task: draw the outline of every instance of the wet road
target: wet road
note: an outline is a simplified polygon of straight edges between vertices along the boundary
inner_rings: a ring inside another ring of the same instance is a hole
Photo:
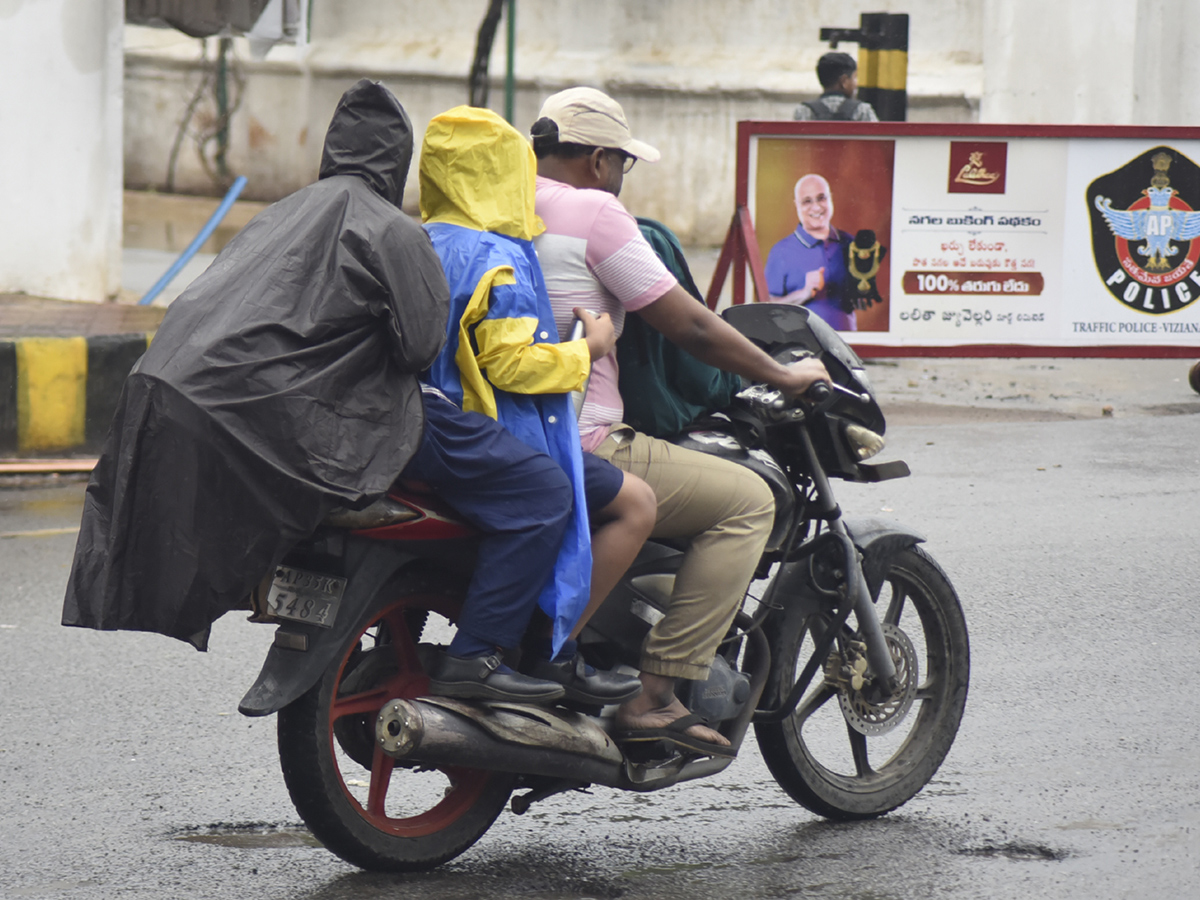
[[[159,636],[67,630],[56,624],[76,526],[83,485],[0,490],[0,853],[0,898],[392,898],[687,898],[714,897],[929,898],[1107,898],[1193,895],[1200,871],[1200,709],[1195,701],[1200,623],[1196,553],[1197,468],[1200,464],[1200,414],[1161,414],[1051,421],[953,422],[926,426],[900,416],[884,457],[907,459],[914,477],[871,487],[838,486],[847,512],[888,516],[921,530],[962,595],[972,636],[973,682],[961,735],[933,784],[901,810],[873,823],[828,824],[796,806],[776,787],[751,744],[722,776],[646,796],[607,791],[551,798],[520,818],[506,812],[474,849],[430,875],[402,877],[361,874],[313,844],[290,805],[274,753],[274,720],[244,720],[235,710],[271,639],[271,629],[230,616],[216,625],[209,654]],[[1183,394],[1177,413],[1196,413],[1197,402]]]

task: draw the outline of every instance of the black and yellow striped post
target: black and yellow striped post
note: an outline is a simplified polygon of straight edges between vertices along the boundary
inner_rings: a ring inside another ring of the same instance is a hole
[[[84,337],[26,337],[0,341],[0,453],[30,454],[99,448],[107,433],[127,374],[149,344],[146,333]]]
[[[907,61],[909,16],[905,14],[866,13],[860,15],[859,29],[825,28],[820,29],[820,40],[828,41],[835,50],[839,41],[857,42],[859,46],[858,59],[858,99],[871,104],[882,121],[905,121],[907,108]]]

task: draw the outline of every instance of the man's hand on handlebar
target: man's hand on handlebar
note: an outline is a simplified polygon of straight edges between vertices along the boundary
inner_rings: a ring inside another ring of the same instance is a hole
[[[823,363],[817,357],[810,357],[788,364],[784,368],[785,374],[771,380],[771,384],[791,396],[802,395],[806,393],[814,383],[821,382],[831,383],[831,379]]]
[[[616,339],[615,328],[611,317],[604,313],[594,314],[585,308],[574,308],[574,314],[583,322],[584,330],[584,339],[587,344],[591,360],[596,360],[608,354],[615,347]]]

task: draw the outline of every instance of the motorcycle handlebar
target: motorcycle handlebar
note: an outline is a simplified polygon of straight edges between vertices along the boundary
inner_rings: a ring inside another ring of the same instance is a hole
[[[736,396],[745,403],[769,411],[782,412],[797,405],[796,398],[789,399],[782,391],[764,384],[755,384],[739,392]],[[825,382],[815,382],[803,396],[814,409],[822,410],[830,404],[833,392]]]
[[[812,384],[804,395],[806,400],[812,404],[812,412],[817,413],[823,413],[829,409],[837,399],[839,386],[825,381],[817,381]]]
[[[852,390],[835,383],[817,381],[812,384],[803,396],[816,412],[822,412],[829,408],[840,394],[862,403],[870,402],[870,395]],[[782,392],[763,384],[754,384],[736,394],[738,398],[752,405],[771,410],[783,410],[795,404],[789,402]]]
[[[824,381],[815,381],[805,393],[805,397],[811,402],[816,404],[820,404],[828,400],[833,394],[833,389],[829,383]]]

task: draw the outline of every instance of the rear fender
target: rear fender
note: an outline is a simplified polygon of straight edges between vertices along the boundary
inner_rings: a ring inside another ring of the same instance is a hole
[[[771,651],[772,665],[791,664],[791,660],[783,660],[784,648],[789,642],[788,637],[801,627],[810,615],[831,609],[831,598],[818,592],[810,582],[808,558],[782,565],[775,577],[772,598],[781,608],[771,613],[763,626]],[[862,569],[872,600],[877,599],[891,562],[896,554],[926,540],[920,534],[888,520],[864,517],[846,517],[843,521],[853,542],[862,555]],[[779,679],[773,677],[769,680],[759,708],[774,710],[781,702]]]
[[[300,697],[315,683],[349,638],[359,629],[385,584],[400,570],[416,561],[418,557],[398,550],[396,545],[383,542],[350,539],[346,541],[345,560],[346,571],[350,573],[335,624],[330,628],[289,621],[281,622],[257,679],[237,707],[243,715],[257,717],[272,714]]]

